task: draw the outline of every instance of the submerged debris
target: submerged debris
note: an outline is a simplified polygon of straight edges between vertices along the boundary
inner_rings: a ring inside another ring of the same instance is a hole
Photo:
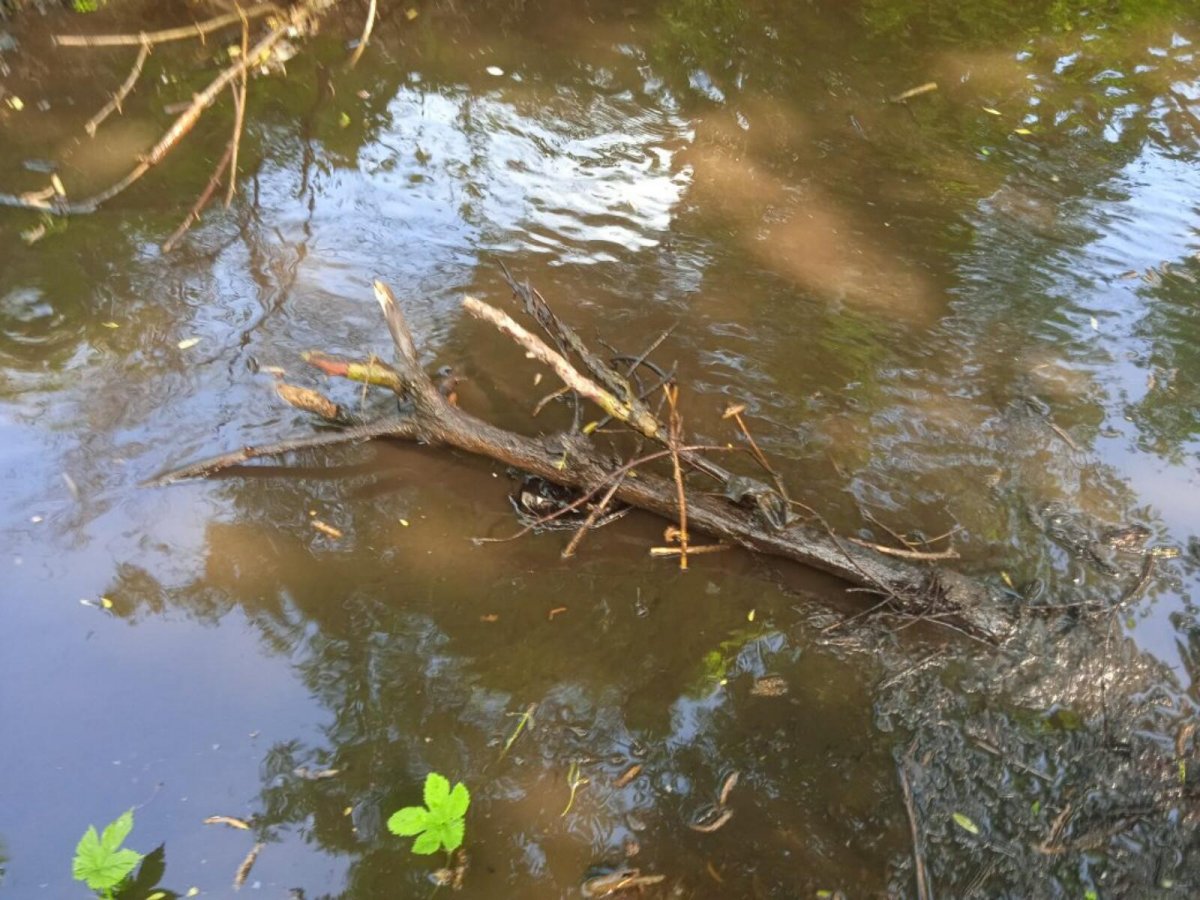
[[[619,892],[658,884],[665,880],[665,876],[657,874],[642,875],[637,867],[627,867],[603,874],[593,876],[586,879],[581,886],[582,896],[591,899],[608,897]]]

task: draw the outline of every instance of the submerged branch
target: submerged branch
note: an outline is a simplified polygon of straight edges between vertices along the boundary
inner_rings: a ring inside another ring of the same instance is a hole
[[[132,90],[141,74],[145,62],[150,52],[150,44],[142,43],[138,54],[130,73],[106,105],[91,118],[85,125],[85,131],[90,137],[94,137],[98,128],[112,112],[121,110],[121,105],[125,98]]]

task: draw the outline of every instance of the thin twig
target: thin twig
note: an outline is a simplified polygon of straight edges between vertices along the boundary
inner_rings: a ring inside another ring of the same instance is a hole
[[[258,18],[269,14],[283,12],[276,3],[261,3],[243,11],[221,15],[200,23],[157,31],[134,34],[85,35],[56,35],[53,39],[54,45],[64,47],[105,47],[151,45],[193,38],[203,38],[209,33],[236,24],[244,18]]]
[[[279,456],[304,450],[319,449],[363,441],[383,436],[405,437],[418,434],[419,430],[411,418],[396,416],[330,434],[311,435],[307,437],[254,446],[245,446],[238,450],[201,460],[165,473],[145,482],[144,486],[163,486],[190,479],[203,477],[258,458]]]
[[[361,38],[349,62],[349,67],[352,68],[356,65],[363,53],[369,40],[373,27],[376,15],[377,0],[370,0],[368,12]]]
[[[686,551],[689,556],[720,552],[731,549],[730,545],[729,544],[690,545]],[[684,548],[680,547],[661,546],[663,547],[650,547],[649,554],[653,557],[659,557],[682,556]]]
[[[239,89],[235,94],[235,117],[230,171],[224,203],[226,210],[230,207],[236,190],[240,141],[241,135],[243,130],[248,87],[248,72],[243,71],[240,81]],[[249,52],[249,21],[243,13],[242,45],[241,52],[243,56]],[[238,11],[242,12],[239,5]]]
[[[201,213],[212,197],[220,180],[231,161],[234,146],[232,141],[230,141],[204,189],[199,196],[187,215],[177,228],[161,245],[161,253],[170,253],[190,228],[194,222],[198,221]]]
[[[661,450],[633,460],[610,472],[595,486],[570,503],[530,523],[514,534],[505,538],[473,538],[474,543],[504,543],[516,540],[549,523],[577,509],[605,488],[613,478],[622,476],[637,467],[671,455],[672,450]],[[689,451],[694,452],[730,452],[736,448],[714,446],[697,445],[679,448],[679,452]]]
[[[912,790],[907,774],[907,761],[902,761],[898,768],[906,811],[909,820],[912,843],[912,850],[914,861],[918,900],[930,900],[931,896],[921,844],[920,833]]]
[[[681,571],[686,571],[688,567],[688,541],[686,497],[678,450],[682,431],[682,422],[677,407],[678,387],[673,384],[663,386],[669,409],[669,443],[673,467],[673,475],[677,492],[679,512],[679,566]]]
[[[94,137],[99,126],[113,111],[121,111],[121,105],[126,97],[132,90],[141,74],[143,66],[150,52],[150,44],[142,43],[131,71],[116,93],[113,94],[108,103],[85,124],[85,131],[89,136]]]
[[[958,552],[952,547],[942,551],[924,551],[896,548],[867,541],[853,537],[845,537],[846,540],[859,546],[874,550],[883,554],[900,558],[916,560],[942,560],[959,558]]]
[[[623,473],[614,480],[606,493],[590,512],[588,516],[577,531],[561,554],[564,559],[572,557],[587,533],[607,508],[613,497],[624,481],[626,473]]]

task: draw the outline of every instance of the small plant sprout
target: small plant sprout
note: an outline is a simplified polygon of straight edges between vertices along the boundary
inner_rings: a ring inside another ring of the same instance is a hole
[[[470,795],[466,786],[459,782],[452,789],[447,778],[432,771],[427,777],[424,786],[424,806],[405,807],[394,813],[387,821],[388,830],[399,836],[416,836],[411,850],[416,854],[429,855],[443,847],[448,853],[456,850],[463,842],[465,831],[465,815],[470,803]]]
[[[94,826],[90,826],[77,845],[73,862],[73,875],[75,879],[83,882],[105,900],[111,900],[114,891],[137,867],[143,858],[143,854],[120,846],[133,828],[133,810],[129,809],[105,827],[102,834],[98,834]]]

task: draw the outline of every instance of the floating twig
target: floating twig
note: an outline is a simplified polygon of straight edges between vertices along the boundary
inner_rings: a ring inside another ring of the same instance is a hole
[[[590,783],[590,779],[583,775],[578,760],[573,760],[569,767],[567,780],[570,791],[569,798],[566,806],[559,817],[565,817],[572,808],[578,789]]]
[[[498,758],[498,761],[503,760],[526,726],[533,721],[533,717],[537,707],[537,703],[531,703],[521,715],[516,727],[505,743]]]
[[[900,103],[918,96],[938,90],[938,83],[930,81],[904,91],[888,99],[888,103]]]
[[[690,556],[721,552],[731,549],[730,545],[724,544],[710,544],[706,545],[689,545],[685,552]],[[683,547],[656,546],[649,549],[649,554],[653,557],[668,557],[681,556],[684,552]]]

